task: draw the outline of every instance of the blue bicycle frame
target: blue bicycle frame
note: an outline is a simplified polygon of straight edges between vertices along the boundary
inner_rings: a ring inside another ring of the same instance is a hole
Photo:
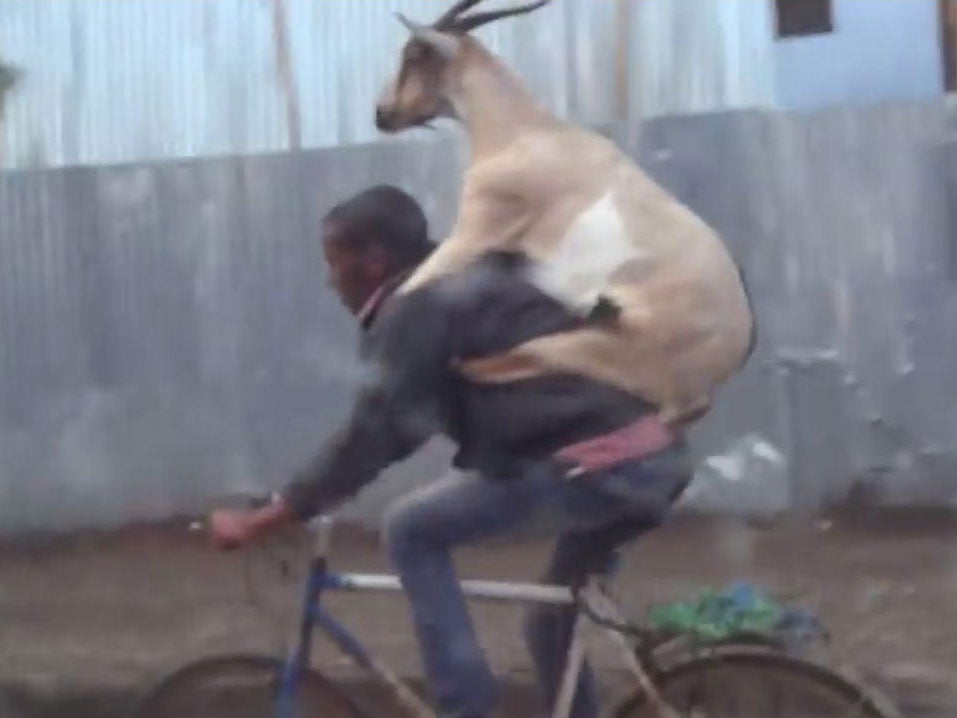
[[[391,688],[397,699],[415,715],[424,718],[434,718],[434,712],[400,679],[372,655],[358,639],[321,604],[322,593],[327,590],[402,590],[398,580],[391,576],[353,575],[330,573],[328,569],[328,552],[332,528],[332,519],[319,519],[319,528],[315,553],[312,559],[303,597],[303,606],[296,645],[284,664],[276,708],[276,718],[308,718],[298,715],[296,700],[302,676],[310,669],[312,637],[317,626],[359,667],[377,676]]]
[[[276,710],[276,718],[311,718],[297,714],[296,698],[302,677],[310,667],[312,638],[317,626],[356,665],[380,679],[409,713],[417,718],[435,718],[435,712],[403,681],[369,651],[360,640],[322,606],[321,599],[324,591],[402,591],[397,576],[385,575],[331,573],[327,568],[333,520],[325,517],[318,520],[317,538],[303,597],[303,606],[296,645],[284,664]],[[607,621],[621,623],[625,621],[599,583],[591,582],[581,589],[585,604],[592,606],[594,610],[581,613],[576,623],[554,718],[567,718],[584,660],[584,629],[590,620],[593,624],[597,609]],[[574,605],[579,602],[575,593],[566,586],[472,580],[460,582],[464,594],[470,597],[497,601],[560,605]],[[649,678],[634,655],[634,648],[618,630],[601,626],[620,648],[627,664],[645,690],[656,696]]]

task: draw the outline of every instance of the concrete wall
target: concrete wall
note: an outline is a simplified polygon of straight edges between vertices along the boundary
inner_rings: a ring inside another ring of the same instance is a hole
[[[353,359],[354,330],[326,285],[314,224],[325,207],[374,182],[397,182],[422,198],[439,237],[453,220],[463,156],[461,145],[445,142],[375,145],[270,156],[62,170],[7,172],[0,182],[0,530],[112,523],[197,506],[221,493],[279,486],[334,428],[346,409],[358,370]],[[791,506],[816,506],[864,486],[886,501],[947,503],[957,498],[957,248],[957,172],[954,108],[934,104],[801,115],[741,113],[665,119],[609,130],[651,173],[722,232],[747,273],[757,306],[761,342],[752,363],[721,392],[717,406],[692,437],[699,456],[725,451],[748,435],[757,434],[788,458],[785,493]],[[365,497],[357,511],[372,519],[390,497],[442,470],[449,448],[438,442]]]
[[[830,34],[781,39],[775,44],[777,106],[789,109],[807,109],[846,103],[866,103],[923,100],[943,94],[943,77],[938,0],[834,0],[834,32]]]

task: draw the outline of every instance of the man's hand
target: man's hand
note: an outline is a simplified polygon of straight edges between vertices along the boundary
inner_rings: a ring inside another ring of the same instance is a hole
[[[209,515],[209,527],[210,537],[215,547],[222,550],[231,550],[240,548],[251,542],[256,536],[254,520],[255,511],[244,511],[220,510]]]
[[[260,509],[242,511],[230,510],[221,510],[211,513],[208,520],[210,537],[214,545],[219,549],[226,550],[241,548],[256,540],[261,536],[295,520],[291,510],[285,501],[281,500],[271,505]]]

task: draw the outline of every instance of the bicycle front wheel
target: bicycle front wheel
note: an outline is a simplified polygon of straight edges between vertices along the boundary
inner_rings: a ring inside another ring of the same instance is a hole
[[[900,718],[899,713],[885,700],[851,679],[821,665],[771,650],[729,645],[677,663],[659,675],[656,681],[660,694],[681,718]],[[613,713],[614,718],[661,718],[642,694],[635,694],[625,700]]]
[[[271,718],[275,717],[283,666],[281,661],[266,656],[234,655],[206,659],[189,664],[163,679],[146,693],[132,713],[133,718]],[[301,718],[354,718],[361,715],[349,699],[332,683],[314,671],[306,671],[300,680],[295,703],[297,716]]]

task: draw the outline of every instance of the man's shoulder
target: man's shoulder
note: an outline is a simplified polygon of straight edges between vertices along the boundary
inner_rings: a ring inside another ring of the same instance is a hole
[[[431,289],[431,301],[439,302],[453,308],[467,307],[492,295],[517,286],[528,286],[524,270],[527,265],[527,260],[523,255],[509,252],[489,252],[479,257],[455,273],[442,276],[422,289]]]
[[[445,324],[453,307],[447,296],[447,291],[438,281],[434,281],[408,292],[403,292],[401,288],[384,299],[379,307],[374,320],[366,327],[362,337],[362,348],[364,352],[376,352],[381,349],[416,341],[430,341],[435,339],[436,330]]]
[[[387,323],[409,311],[426,307],[436,310],[453,310],[472,303],[473,301],[505,287],[525,282],[523,268],[528,264],[523,255],[507,252],[492,252],[484,254],[456,272],[439,276],[409,292],[403,292],[401,287],[385,299],[381,304],[375,324]]]
[[[367,345],[380,344],[389,335],[398,341],[399,336],[420,335],[426,330],[423,325],[447,326],[452,323],[469,324],[478,314],[483,315],[490,313],[510,317],[516,308],[545,307],[560,309],[553,299],[544,294],[527,277],[528,260],[521,254],[506,252],[488,252],[454,273],[439,276],[409,292],[396,291],[383,302],[375,321],[366,333]]]

